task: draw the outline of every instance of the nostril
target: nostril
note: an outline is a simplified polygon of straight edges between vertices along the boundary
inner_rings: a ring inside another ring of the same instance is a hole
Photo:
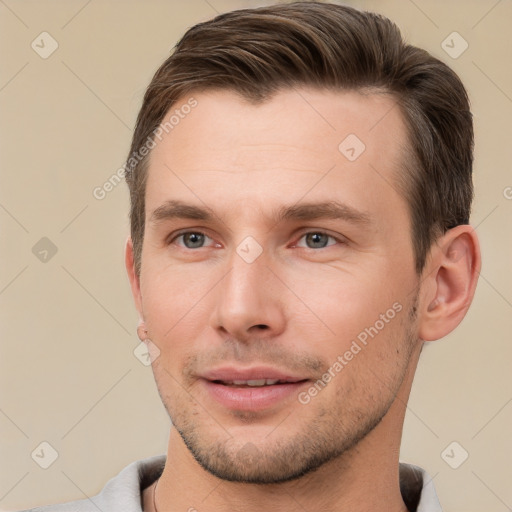
[[[262,330],[268,329],[268,326],[264,324],[259,324],[254,327],[256,327]]]

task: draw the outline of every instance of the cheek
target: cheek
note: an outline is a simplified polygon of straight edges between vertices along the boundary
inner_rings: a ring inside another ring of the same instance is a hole
[[[400,375],[408,357],[406,328],[408,324],[406,305],[394,300],[399,293],[390,294],[384,289],[351,288],[347,286],[342,289],[331,288],[323,299],[323,308],[321,301],[317,304],[322,315],[322,319],[334,333],[313,347],[313,343],[308,347],[320,355],[331,369],[330,373],[342,378],[336,378],[332,391],[338,390],[343,394],[353,388],[362,392],[365,388],[370,394],[377,393],[382,386],[393,386]],[[313,331],[309,330],[304,341],[314,340]]]
[[[188,344],[207,324],[208,318],[207,311],[208,299],[207,292],[211,287],[208,280],[198,276],[197,272],[185,271],[181,269],[163,269],[153,272],[146,272],[141,280],[142,305],[146,324],[150,335],[162,351],[172,346],[174,351],[182,344]]]
[[[397,309],[403,309],[400,300],[401,293],[396,282],[379,278],[382,273],[368,267],[363,271],[352,272],[345,269],[327,267],[318,272],[311,269],[300,278],[289,273],[286,279],[293,283],[293,292],[286,295],[296,309],[290,308],[290,323],[298,322],[311,334],[313,330],[321,332],[333,340],[333,348],[339,351],[360,335],[364,338],[366,330],[373,329],[376,323],[379,331],[388,330],[390,325],[398,314]]]
[[[400,312],[383,317],[387,322],[380,317],[369,322],[353,336],[339,336],[334,346],[329,348],[329,355],[325,357],[331,369],[326,371],[335,377],[331,378],[334,384],[325,397],[326,401],[332,400],[340,405],[364,409],[388,401],[401,384],[413,345],[408,328],[405,307]]]

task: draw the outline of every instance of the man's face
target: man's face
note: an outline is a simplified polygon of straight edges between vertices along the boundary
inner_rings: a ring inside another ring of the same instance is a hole
[[[405,200],[398,194],[395,178],[407,138],[401,114],[388,95],[289,89],[256,106],[227,91],[194,93],[197,104],[152,150],[146,192],[146,222],[138,302],[151,341],[161,352],[152,365],[160,395],[176,429],[199,464],[221,478],[253,482],[276,482],[298,477],[345,452],[368,434],[387,413],[403,382],[417,338],[417,324],[413,312],[418,289],[411,238],[410,216]]]

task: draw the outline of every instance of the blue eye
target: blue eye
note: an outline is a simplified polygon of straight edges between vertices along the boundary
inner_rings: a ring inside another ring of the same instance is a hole
[[[320,249],[328,246],[329,245],[333,245],[337,242],[334,237],[322,232],[311,232],[304,234],[301,238],[302,241],[303,237],[306,241],[306,248],[316,249]],[[334,243],[329,244],[329,239],[333,239]],[[300,245],[298,246],[305,247]]]
[[[171,243],[181,238],[183,242],[183,246],[189,249],[195,249],[203,247],[205,242],[207,239],[212,240],[208,236],[200,232],[196,232],[191,231],[183,233],[176,236],[171,242]]]

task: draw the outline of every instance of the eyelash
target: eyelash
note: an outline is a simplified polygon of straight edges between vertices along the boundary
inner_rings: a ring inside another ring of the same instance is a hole
[[[315,234],[326,235],[330,239],[335,240],[339,244],[346,245],[346,241],[336,237],[324,231],[318,230],[313,230],[302,233],[299,239],[300,240],[309,234]],[[207,234],[201,231],[187,230],[188,231],[183,231],[176,234],[167,242],[167,245],[171,245],[178,239],[182,237],[187,234],[199,234],[211,239]],[[327,247],[331,247],[336,244],[332,244],[324,247],[319,248],[299,247],[303,249],[308,249],[313,251],[317,251],[320,249],[326,249]],[[206,248],[204,247],[200,247],[195,249],[186,247],[183,244],[182,248],[190,251]]]

